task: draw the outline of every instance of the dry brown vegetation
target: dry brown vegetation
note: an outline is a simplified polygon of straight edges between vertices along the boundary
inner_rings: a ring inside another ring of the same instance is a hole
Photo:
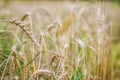
[[[1,7],[0,14],[0,79],[3,80],[119,80],[119,61],[118,63],[119,58],[115,59],[119,52],[118,53],[119,48],[113,48],[115,44],[113,37],[116,34],[112,34],[113,30],[111,22],[115,22],[110,18],[113,17],[113,13],[109,10],[110,4],[114,5],[116,3],[105,2],[107,1],[83,2],[77,1],[73,2],[69,2],[65,1],[64,2],[56,1],[46,2],[48,1],[37,1],[33,2],[21,1],[11,1],[5,4],[1,0],[0,9]]]

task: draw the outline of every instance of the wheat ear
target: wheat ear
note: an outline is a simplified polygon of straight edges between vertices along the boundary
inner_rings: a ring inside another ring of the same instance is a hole
[[[27,36],[28,34],[28,36],[35,45],[39,48],[40,46],[39,42],[37,41],[34,35],[30,32],[28,28],[26,28],[24,24],[20,21],[16,20],[11,20],[13,21],[9,21],[10,23],[15,24],[15,25],[20,27],[26,34]]]
[[[75,14],[71,13],[64,19],[64,20],[61,27],[59,28],[58,29],[56,33],[56,37],[62,36],[68,29],[73,20],[75,16]]]
[[[21,20],[21,21],[17,20],[0,20],[0,22],[8,22],[12,24],[16,24],[15,25],[20,27],[26,34],[37,47],[40,48],[40,44],[39,43],[35,37],[35,35],[31,32],[30,31],[25,25],[22,21],[24,20],[25,18],[26,20],[27,15],[23,16],[23,18]],[[27,64],[23,67],[23,68],[27,66],[32,63],[35,59],[40,53],[39,51],[32,60]]]
[[[17,57],[15,52],[13,51],[10,61],[10,71],[9,75],[10,79],[8,80],[13,80],[13,75],[15,70],[17,66]]]

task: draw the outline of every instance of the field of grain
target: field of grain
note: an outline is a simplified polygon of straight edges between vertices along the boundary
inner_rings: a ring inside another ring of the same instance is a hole
[[[0,80],[120,80],[120,23],[119,25],[120,19],[120,6],[119,2],[105,1],[98,1],[94,0],[86,1],[77,1],[79,0],[73,1],[36,1],[18,0],[14,1],[10,0],[4,0],[0,2]]]

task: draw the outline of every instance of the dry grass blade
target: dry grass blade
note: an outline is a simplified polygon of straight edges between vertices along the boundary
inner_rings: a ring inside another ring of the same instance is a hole
[[[56,37],[62,36],[68,29],[73,20],[75,16],[73,13],[70,13],[64,20],[61,27],[57,30],[56,35]]]
[[[35,56],[29,63],[24,66],[23,67],[23,68],[27,66],[33,62],[37,57],[40,53],[39,51]]]
[[[0,68],[4,65],[7,60],[5,60],[0,64]]]

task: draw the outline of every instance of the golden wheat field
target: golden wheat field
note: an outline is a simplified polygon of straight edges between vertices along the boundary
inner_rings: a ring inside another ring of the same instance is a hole
[[[86,1],[74,0],[55,1],[33,0],[0,0],[0,80],[120,80],[120,1],[107,1],[101,0],[103,1],[91,0]]]

